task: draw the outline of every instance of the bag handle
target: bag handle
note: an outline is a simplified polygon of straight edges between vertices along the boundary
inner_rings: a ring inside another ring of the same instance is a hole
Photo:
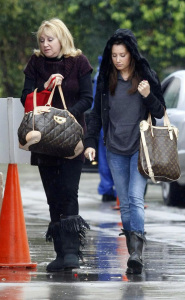
[[[164,126],[172,127],[171,126],[170,120],[167,113],[165,109],[164,111]],[[150,114],[149,112],[147,121],[151,126],[152,124],[152,120],[151,113]]]
[[[170,122],[168,115],[164,107],[164,116],[163,118],[164,126],[168,127],[168,129],[169,135],[171,140],[173,140],[173,129]],[[151,130],[152,137],[153,135],[153,131],[152,122],[151,113],[149,113],[148,116],[147,122],[150,126]]]
[[[167,113],[165,109],[164,110],[164,126],[166,126],[170,128],[171,128],[171,124]],[[148,116],[147,122],[152,126],[152,122],[151,113],[149,113]]]
[[[37,99],[36,101],[37,97],[37,92],[38,88],[37,87],[34,91],[33,96],[33,108],[36,108],[37,106]],[[56,77],[52,78],[47,87],[45,90],[48,90],[48,88],[53,81]],[[54,89],[56,85],[54,84],[49,98],[48,101],[52,95],[53,98],[53,93],[54,93],[53,89]],[[52,97],[51,100],[52,102]]]
[[[67,108],[64,97],[61,86],[60,84],[58,87],[60,95],[63,105],[64,109],[67,110]],[[55,82],[54,88],[53,88],[50,96],[47,103],[46,102],[46,106],[51,106],[51,103],[53,96],[56,86],[56,84]]]
[[[51,104],[55,90],[56,86],[57,86],[56,83],[56,81],[49,97],[48,102],[44,105],[47,106],[51,106]],[[58,87],[60,95],[63,105],[64,109],[67,110],[67,108],[64,97],[61,86],[60,84]],[[34,91],[33,96],[33,104],[34,110],[37,106],[36,98],[37,96],[37,89],[38,89],[37,87]]]
[[[57,77],[53,77],[50,81],[47,87],[46,88],[47,91],[50,85],[56,78]],[[54,86],[53,84],[53,86],[52,89]]]

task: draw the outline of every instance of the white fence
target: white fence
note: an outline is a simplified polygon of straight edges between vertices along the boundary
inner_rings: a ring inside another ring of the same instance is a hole
[[[14,98],[11,97],[7,98],[0,98],[0,163],[12,164],[16,164],[29,163],[30,161],[30,152],[25,151],[20,149],[19,148],[17,133],[18,128],[24,115],[24,109],[21,103],[19,98]]]

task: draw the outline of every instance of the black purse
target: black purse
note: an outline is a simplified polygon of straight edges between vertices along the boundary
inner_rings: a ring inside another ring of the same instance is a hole
[[[83,129],[72,114],[68,111],[66,105],[61,87],[62,86],[58,86],[59,91],[63,105],[64,109],[59,109],[51,106],[52,99],[55,91],[56,85],[55,85],[47,102],[45,106],[36,106],[37,94],[37,89],[34,90],[33,103],[33,111],[26,113],[18,129],[19,148],[27,151],[31,151],[37,153],[45,154],[53,156],[62,157],[71,159],[74,158],[83,152],[84,147],[82,142],[83,136]]]

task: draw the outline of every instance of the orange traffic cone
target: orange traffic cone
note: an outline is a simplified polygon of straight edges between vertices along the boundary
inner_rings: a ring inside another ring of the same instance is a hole
[[[20,186],[19,182],[18,169],[16,164],[9,164],[8,169],[3,201],[2,206],[0,220],[0,267],[17,267],[36,268],[37,263],[31,263],[30,259],[29,248],[26,229],[21,196]]]
[[[120,208],[120,204],[118,196],[117,195],[116,201],[116,205],[112,207],[112,209],[117,210],[121,209]]]
[[[118,196],[117,195],[116,201],[116,205],[112,207],[112,209],[117,210],[121,209],[120,208],[120,204]],[[149,205],[144,205],[144,209],[146,209],[148,206]]]

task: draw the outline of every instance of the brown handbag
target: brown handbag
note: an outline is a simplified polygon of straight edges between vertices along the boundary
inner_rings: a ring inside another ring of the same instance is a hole
[[[152,126],[151,114],[149,114],[147,121],[145,120],[141,121],[140,126],[140,133],[141,133],[139,154],[138,161],[138,170],[145,178],[149,178],[155,183],[162,181],[167,182],[175,181],[179,178],[181,173],[179,163],[177,147],[178,129],[171,125],[166,111],[165,110],[164,119],[164,126]]]
[[[63,105],[64,109],[59,109],[51,106],[52,99],[55,91],[56,85],[55,85],[47,102],[45,106],[36,106],[37,94],[37,89],[35,89],[33,99],[33,111],[29,112],[25,114],[23,119],[18,130],[19,147],[24,150],[30,151],[38,153],[50,155],[52,156],[63,157],[71,159],[77,156],[82,152],[84,148],[82,140],[83,138],[83,129],[72,114],[68,111],[66,105],[61,87],[62,86],[58,86],[59,91],[60,95]]]

